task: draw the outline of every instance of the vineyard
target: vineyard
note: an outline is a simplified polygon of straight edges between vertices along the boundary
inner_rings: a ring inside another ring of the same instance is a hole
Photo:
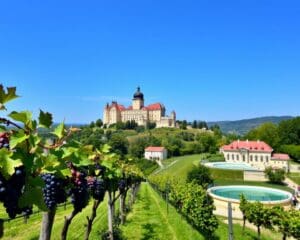
[[[114,239],[117,234],[115,220],[119,218],[122,225],[125,221],[126,209],[126,203],[132,204],[142,177],[141,173],[130,161],[110,152],[110,147],[106,144],[100,149],[74,141],[69,141],[71,134],[81,130],[76,128],[66,128],[64,123],[59,124],[53,131],[51,139],[45,139],[39,135],[39,129],[49,129],[53,125],[52,114],[40,110],[38,120],[32,119],[32,113],[28,111],[13,111],[0,119],[1,126],[0,141],[0,199],[8,216],[1,218],[0,234],[2,238],[7,226],[19,227],[14,221],[4,224],[5,220],[17,218],[22,215],[25,223],[33,212],[38,210],[39,214],[34,215],[33,220],[37,218],[42,220],[34,222],[40,227],[39,240],[47,240],[51,238],[54,222],[60,219],[60,229],[55,228],[55,234],[59,233],[60,239],[67,239],[73,219],[84,210],[86,215],[82,218],[83,224],[75,232],[83,231],[84,233],[81,239],[89,239],[98,212],[98,208],[105,199],[107,210],[107,232],[101,234],[108,239]],[[2,111],[7,112],[6,104],[18,97],[14,86],[6,88],[0,85],[0,102]],[[68,211],[68,215],[64,212],[66,216],[58,215],[63,205]],[[116,211],[117,201],[119,204],[118,215]],[[15,234],[19,231],[12,230],[11,234]]]

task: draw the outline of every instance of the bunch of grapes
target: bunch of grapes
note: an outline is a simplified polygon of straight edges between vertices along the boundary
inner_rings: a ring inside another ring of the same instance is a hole
[[[126,180],[125,179],[121,179],[120,181],[119,179],[118,186],[118,187],[120,194],[123,194],[125,192],[126,188]]]
[[[70,162],[69,167],[71,170],[72,177],[71,179],[73,187],[70,189],[71,201],[75,210],[79,212],[88,204],[89,197],[87,180],[86,177],[86,173],[82,172],[81,172],[71,163]]]
[[[0,133],[0,150],[1,148],[5,148],[9,149],[9,134],[7,132],[4,132]]]
[[[24,166],[20,166],[20,167],[15,168],[15,171],[13,175],[7,180],[0,174],[0,199],[3,203],[3,204],[6,209],[6,211],[10,218],[15,218],[17,214],[20,214],[26,212],[26,216],[29,216],[32,212],[32,206],[21,208],[18,205],[19,199],[21,196],[23,192],[25,184],[25,179],[26,175],[25,171]]]
[[[106,170],[104,166],[103,166],[98,163],[95,164],[95,171],[96,169],[95,173],[96,171],[95,175],[98,176],[102,176],[103,177],[105,173],[105,169]]]
[[[49,209],[53,209],[55,208],[57,204],[65,202],[67,197],[66,194],[65,189],[65,185],[66,185],[64,180],[59,178],[52,174],[48,173],[46,174],[42,174],[41,177],[44,180],[45,186],[43,189],[43,195],[44,201],[46,205]]]
[[[99,179],[95,177],[89,177],[87,181],[88,181],[88,186],[92,195],[94,199],[101,201],[103,201],[105,195],[106,189],[106,185],[103,179]]]

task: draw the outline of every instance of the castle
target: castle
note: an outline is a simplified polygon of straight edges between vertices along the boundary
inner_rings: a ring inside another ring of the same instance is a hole
[[[160,103],[156,103],[148,105],[149,106],[144,106],[144,94],[141,92],[139,86],[134,94],[132,102],[132,106],[126,108],[122,105],[118,104],[116,101],[112,101],[112,103],[105,106],[103,116],[103,124],[110,125],[119,122],[123,122],[130,121],[134,120],[138,125],[142,125],[145,126],[149,122],[155,123],[157,127],[176,127],[176,115],[175,110],[171,112],[170,116],[165,116],[166,110],[164,105]]]

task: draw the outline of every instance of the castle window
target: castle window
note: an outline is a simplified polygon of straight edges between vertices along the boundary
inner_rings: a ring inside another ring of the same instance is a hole
[[[250,161],[253,161],[253,157],[254,156],[250,155]]]
[[[263,156],[260,157],[261,162],[263,162]]]
[[[239,161],[239,155],[236,156],[238,161]]]
[[[232,154],[232,160],[234,160],[234,154]]]
[[[255,160],[257,163],[258,159],[258,156],[256,154],[255,156]]]
[[[266,156],[266,162],[270,161],[269,160],[268,156]]]

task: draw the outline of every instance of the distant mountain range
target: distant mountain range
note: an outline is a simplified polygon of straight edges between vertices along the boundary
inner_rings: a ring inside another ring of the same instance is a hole
[[[209,127],[215,124],[219,125],[222,131],[222,132],[227,133],[234,132],[234,133],[242,135],[246,133],[250,130],[262,124],[267,122],[271,122],[275,124],[278,124],[279,122],[293,118],[292,116],[270,116],[266,117],[262,117],[249,119],[230,121],[221,121],[209,122],[207,123]]]

